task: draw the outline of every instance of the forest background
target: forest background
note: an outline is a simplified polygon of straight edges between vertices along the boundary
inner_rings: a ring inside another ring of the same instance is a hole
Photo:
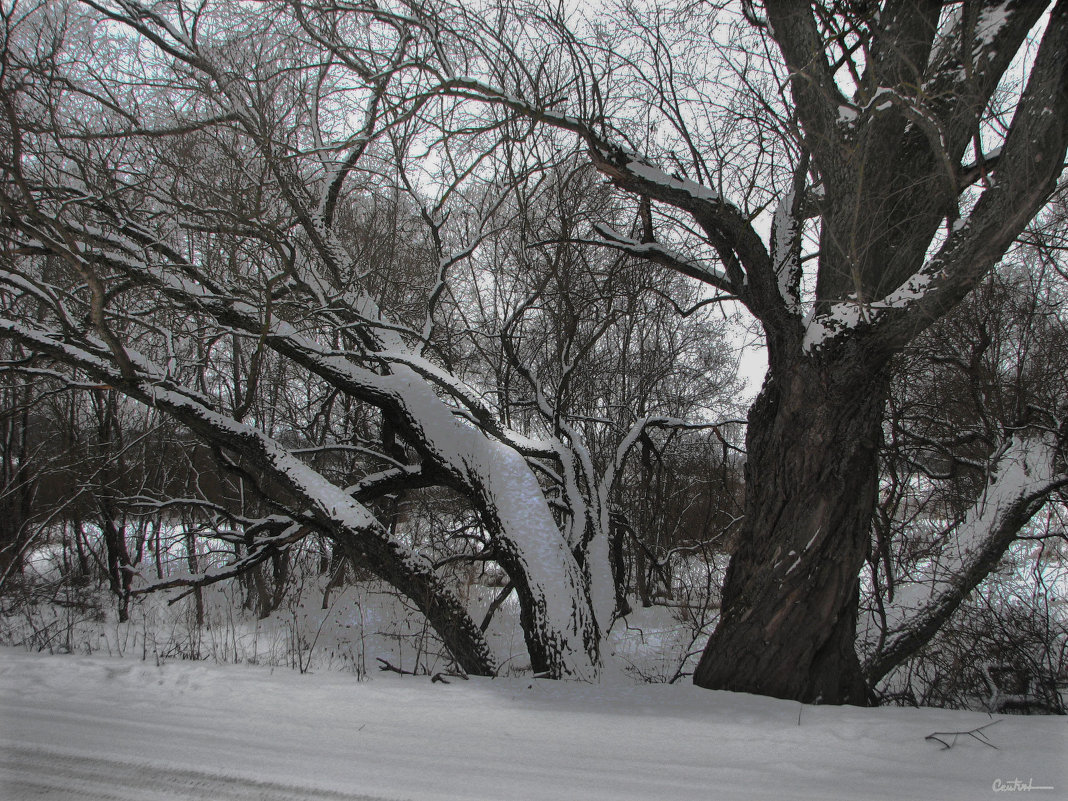
[[[522,674],[595,680],[621,666],[637,677],[827,703],[910,703],[1063,713],[1068,650],[1064,570],[1068,347],[1065,288],[1068,11],[1064,3],[623,4],[610,15],[529,4],[285,2],[259,3],[10,3],[2,10],[0,214],[1,556],[4,640],[46,650],[106,649],[195,658],[275,660],[306,670],[314,663],[468,675]],[[739,343],[765,346],[769,372],[752,405],[737,372]]]

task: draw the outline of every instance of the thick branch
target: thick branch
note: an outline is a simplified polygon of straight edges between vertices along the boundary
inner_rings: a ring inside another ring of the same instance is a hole
[[[874,353],[894,353],[956,305],[991,270],[1053,192],[1063,168],[1068,141],[1068,3],[1060,2],[1052,13],[1027,84],[993,173],[993,185],[984,191],[970,216],[957,222],[940,251],[896,290],[877,301],[851,300],[836,303],[810,322],[805,341],[810,348],[865,323],[871,328]]]
[[[848,108],[847,100],[840,91],[824,55],[825,48],[808,3],[796,2],[792,0],[767,0],[765,7],[772,34],[790,71],[790,82],[798,116],[804,128],[809,148],[814,155],[817,168],[826,179],[842,170],[844,140],[839,125],[842,108]]]
[[[981,496],[955,532],[948,552],[937,564],[937,572],[926,582],[899,589],[893,605],[887,608],[885,637],[880,648],[868,657],[864,669],[872,685],[927,643],[956,610],[968,595],[997,565],[1022,528],[1042,507],[1052,492],[1068,484],[1068,476],[1056,468],[1058,439],[1050,432],[1039,436],[1014,438],[1006,447],[991,472],[990,479]]]

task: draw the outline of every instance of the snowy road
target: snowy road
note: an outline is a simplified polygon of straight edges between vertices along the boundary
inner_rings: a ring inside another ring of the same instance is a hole
[[[996,750],[967,737],[948,751],[923,738],[931,732],[965,730],[991,722],[984,714],[935,710],[802,707],[796,703],[675,686],[601,686],[508,679],[432,684],[426,679],[385,676],[361,684],[346,674],[300,675],[291,671],[178,662],[163,664],[92,657],[48,657],[0,647],[0,799],[34,799],[142,801],[189,799],[312,801],[407,798],[416,801],[589,801],[731,799],[995,799],[994,782],[1034,781],[1033,798],[1066,798],[1066,719],[1006,717],[988,730]]]
[[[378,797],[356,795],[269,782],[262,782],[216,773],[67,753],[43,747],[26,747],[5,743],[0,755],[0,785],[5,799],[41,798],[77,801],[123,801],[128,798],[143,801],[172,801],[179,799],[214,801],[383,801]]]

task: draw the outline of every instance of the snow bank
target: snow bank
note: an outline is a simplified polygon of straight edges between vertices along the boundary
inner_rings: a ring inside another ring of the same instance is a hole
[[[1005,718],[985,731],[996,749],[965,736],[948,750],[924,737],[936,731],[964,731],[991,722],[987,715],[960,711],[815,707],[739,694],[708,692],[686,685],[609,686],[513,679],[477,679],[432,685],[428,679],[385,676],[363,683],[335,674],[307,675],[261,668],[45,656],[0,647],[0,796],[15,787],[24,798],[43,787],[51,799],[236,798],[406,798],[420,801],[599,799],[888,799],[911,798],[966,799],[989,797],[995,783],[1032,782],[1041,797],[1063,797],[1068,781],[1064,758],[1068,722],[1063,718]]]

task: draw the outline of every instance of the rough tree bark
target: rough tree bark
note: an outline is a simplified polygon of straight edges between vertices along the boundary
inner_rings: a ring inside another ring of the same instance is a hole
[[[858,583],[872,520],[878,472],[876,456],[886,396],[885,361],[935,318],[952,307],[999,258],[1052,191],[1064,160],[1066,103],[1065,77],[1066,3],[1056,5],[1002,153],[1020,160],[995,171],[1004,193],[988,188],[968,221],[959,219],[960,166],[973,126],[1006,66],[1043,9],[1037,4],[1018,6],[973,35],[945,33],[984,56],[973,80],[962,83],[944,108],[934,110],[936,140],[920,132],[931,110],[903,84],[909,78],[929,84],[948,79],[934,49],[940,4],[901,5],[873,35],[873,85],[859,89],[856,106],[886,94],[903,115],[871,116],[857,129],[831,77],[808,7],[768,0],[769,22],[791,73],[793,93],[816,168],[824,183],[815,323],[825,311],[833,333],[829,339],[815,343],[812,329],[783,367],[772,354],[769,378],[750,418],[746,534],[729,570],[722,617],[695,673],[694,682],[704,687],[743,690],[808,701],[866,703],[866,681],[854,648]],[[924,255],[944,219],[951,232],[948,245],[925,266]],[[974,247],[978,258],[969,265],[961,255]],[[930,64],[931,73],[919,76],[913,64]],[[1057,118],[1056,127],[1048,127],[1042,117]],[[983,50],[996,41],[1002,52]],[[967,231],[956,244],[952,234]]]
[[[854,651],[859,568],[868,550],[867,533],[877,492],[877,458],[887,381],[884,371],[802,362],[780,367],[789,377],[770,382],[750,411],[747,439],[746,506],[737,549],[730,563],[723,592],[722,618],[695,671],[695,682],[704,686],[763,693],[809,701],[865,698],[865,687]]]

